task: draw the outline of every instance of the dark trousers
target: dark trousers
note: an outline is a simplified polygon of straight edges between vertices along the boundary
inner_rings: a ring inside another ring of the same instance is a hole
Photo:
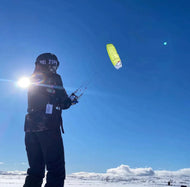
[[[45,187],[63,187],[64,185],[65,173],[65,167],[64,150],[63,143],[60,130],[48,130],[50,131],[36,132],[29,132],[25,133],[25,142],[28,160],[29,164],[29,168],[27,172],[27,177],[26,175],[25,183],[23,187],[41,187],[45,173],[45,165],[47,169],[47,171],[46,182]]]

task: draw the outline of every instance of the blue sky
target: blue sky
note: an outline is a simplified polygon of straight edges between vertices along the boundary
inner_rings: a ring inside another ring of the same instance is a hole
[[[82,171],[104,172],[106,169],[116,167],[124,163],[132,167],[151,167],[155,169],[163,169],[174,170],[190,167],[190,139],[189,112],[190,104],[189,100],[190,90],[189,84],[190,78],[189,70],[190,24],[190,16],[188,8],[190,4],[189,0],[155,0],[98,0],[94,1],[82,0],[32,0],[24,1],[2,0],[0,8],[0,55],[1,59],[0,78],[0,88],[1,92],[0,105],[0,170],[26,170],[28,166],[24,143],[24,118],[27,107],[27,91],[16,87],[14,83],[5,80],[15,80],[24,75],[30,75],[33,71],[36,57],[43,52],[51,52],[57,55],[61,63],[58,72],[62,76],[64,85],[69,94],[82,84],[91,80],[87,90],[78,104],[63,113],[65,133],[63,137],[65,149],[67,173]],[[114,69],[108,57],[106,50],[106,43],[113,43],[116,47],[123,63],[123,68],[119,70]],[[162,44],[166,41],[167,45]]]

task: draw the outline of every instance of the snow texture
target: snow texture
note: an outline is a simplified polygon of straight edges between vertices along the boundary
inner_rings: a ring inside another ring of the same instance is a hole
[[[76,187],[120,187],[141,187],[145,186],[150,187],[168,186],[168,182],[170,181],[172,186],[176,186],[181,187],[179,186],[184,185],[190,187],[190,168],[182,169],[177,171],[155,170],[155,171],[151,168],[134,168],[136,169],[131,168],[127,165],[120,165],[119,167],[115,168],[108,169],[106,173],[80,172],[71,174],[67,176],[66,181],[65,187],[73,186]],[[21,171],[10,171],[6,172],[0,171],[0,187],[19,187],[23,185],[26,173]],[[44,181],[45,184],[45,178]]]

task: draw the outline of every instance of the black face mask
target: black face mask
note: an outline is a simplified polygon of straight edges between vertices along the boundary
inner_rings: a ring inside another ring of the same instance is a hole
[[[52,73],[56,73],[58,67],[55,65],[49,65],[48,67],[48,71]]]

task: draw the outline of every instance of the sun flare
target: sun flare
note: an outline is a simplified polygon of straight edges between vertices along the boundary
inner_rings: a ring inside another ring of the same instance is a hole
[[[23,77],[19,79],[17,83],[18,86],[22,88],[28,88],[30,84],[30,79],[27,77]]]

